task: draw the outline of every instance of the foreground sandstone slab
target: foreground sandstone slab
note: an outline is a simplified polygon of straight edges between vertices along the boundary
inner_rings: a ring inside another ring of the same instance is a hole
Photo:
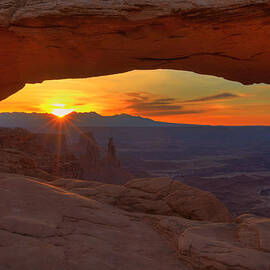
[[[270,230],[270,219],[249,215],[243,215],[237,218],[236,223],[217,223],[187,219],[177,216],[150,214],[122,210],[115,206],[99,202],[57,187],[23,176],[0,173],[0,269],[25,270],[46,270],[50,269],[83,270],[93,269],[104,270],[148,269],[169,270],[268,270],[270,266],[270,249],[269,244]],[[126,185],[143,188],[149,192],[166,192],[166,183],[164,179],[151,185],[147,179],[148,185],[140,185],[138,179]],[[102,187],[107,193],[102,193],[103,199],[107,196],[110,203],[110,195],[115,195],[121,186],[112,187],[96,182],[89,182],[88,187]],[[57,181],[67,188],[72,189],[85,188],[86,181],[61,179]]]
[[[177,0],[141,0],[129,1],[117,0],[89,1],[69,0],[65,1],[41,0],[29,0],[25,1],[15,0],[0,0],[0,7],[0,100],[19,90],[27,83],[35,83],[51,79],[78,78],[119,73],[137,69],[154,69],[161,68],[193,71],[199,73],[215,75],[248,84],[255,83],[270,83],[270,53],[269,49],[270,33],[269,0],[210,0],[206,1],[194,0],[181,1]]]
[[[21,176],[0,174],[0,269],[25,270],[49,270],[53,269],[74,270],[99,269],[97,270],[160,269],[185,270],[189,269],[184,263],[178,260],[174,249],[152,229],[150,225],[144,222],[142,218],[138,218],[118,209],[34,180]]]

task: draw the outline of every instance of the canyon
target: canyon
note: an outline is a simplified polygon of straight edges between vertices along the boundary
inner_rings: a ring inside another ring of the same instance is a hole
[[[130,173],[120,166],[120,162],[117,158],[116,148],[112,138],[109,139],[107,149],[103,149],[95,140],[91,132],[84,133],[79,137],[79,141],[72,144],[68,142],[65,134],[51,133],[33,133],[27,130],[19,128],[12,129],[8,128],[0,128],[0,161],[1,159],[0,171],[20,174],[28,176],[33,176],[48,180],[54,180],[58,178],[72,178],[94,180],[109,183],[119,184],[124,183],[133,178]]]
[[[49,269],[82,270],[91,268],[108,270],[113,269],[139,269],[182,270],[212,269],[217,270],[268,270],[270,259],[269,238],[270,218],[244,213],[243,209],[252,210],[252,203],[259,200],[255,193],[257,184],[264,184],[265,189],[261,191],[266,204],[260,201],[261,214],[268,215],[267,185],[268,179],[255,181],[247,176],[238,177],[238,182],[233,179],[213,179],[189,177],[174,181],[167,177],[124,179],[120,180],[121,173],[112,178],[111,170],[106,177],[107,168],[121,169],[121,165],[116,155],[116,145],[111,137],[107,143],[108,151],[104,153],[91,132],[85,133],[73,147],[73,152],[77,153],[78,159],[71,158],[66,168],[60,164],[61,174],[55,172],[55,148],[58,141],[58,134],[35,134],[20,128],[14,129],[0,128],[0,236],[1,242],[0,269],[26,270],[33,269]],[[90,168],[88,176],[82,179],[85,175],[70,175],[71,161],[87,164],[83,168]],[[69,156],[69,146],[63,134],[63,156]],[[101,172],[96,181],[92,179]]]

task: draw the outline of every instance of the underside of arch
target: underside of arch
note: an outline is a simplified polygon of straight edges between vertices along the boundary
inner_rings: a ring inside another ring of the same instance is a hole
[[[270,83],[270,2],[265,0],[259,1],[236,0],[183,1],[175,0],[136,0],[132,1],[114,0],[101,1],[71,0],[66,1],[38,0],[1,0],[0,8],[0,99],[3,99],[23,88],[26,83],[35,83],[53,79],[76,78],[83,78],[124,72],[137,69],[165,69],[186,70],[204,74],[214,75],[246,84],[259,83]]]

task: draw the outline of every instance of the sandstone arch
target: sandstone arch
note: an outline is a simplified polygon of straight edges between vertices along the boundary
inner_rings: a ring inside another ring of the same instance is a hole
[[[128,71],[136,69],[149,69],[166,68],[193,71],[199,73],[215,75],[247,84],[263,82],[270,83],[270,53],[269,49],[270,33],[270,0],[189,0],[185,1],[175,0],[67,0],[0,0],[0,101],[20,89],[27,83],[35,83],[50,79],[79,78],[110,74]]]

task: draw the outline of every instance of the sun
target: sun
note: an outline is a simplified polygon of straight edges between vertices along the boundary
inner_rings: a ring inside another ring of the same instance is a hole
[[[57,109],[53,109],[51,113],[56,116],[60,118],[62,118],[74,111],[74,109],[69,109],[59,108],[55,108]]]

